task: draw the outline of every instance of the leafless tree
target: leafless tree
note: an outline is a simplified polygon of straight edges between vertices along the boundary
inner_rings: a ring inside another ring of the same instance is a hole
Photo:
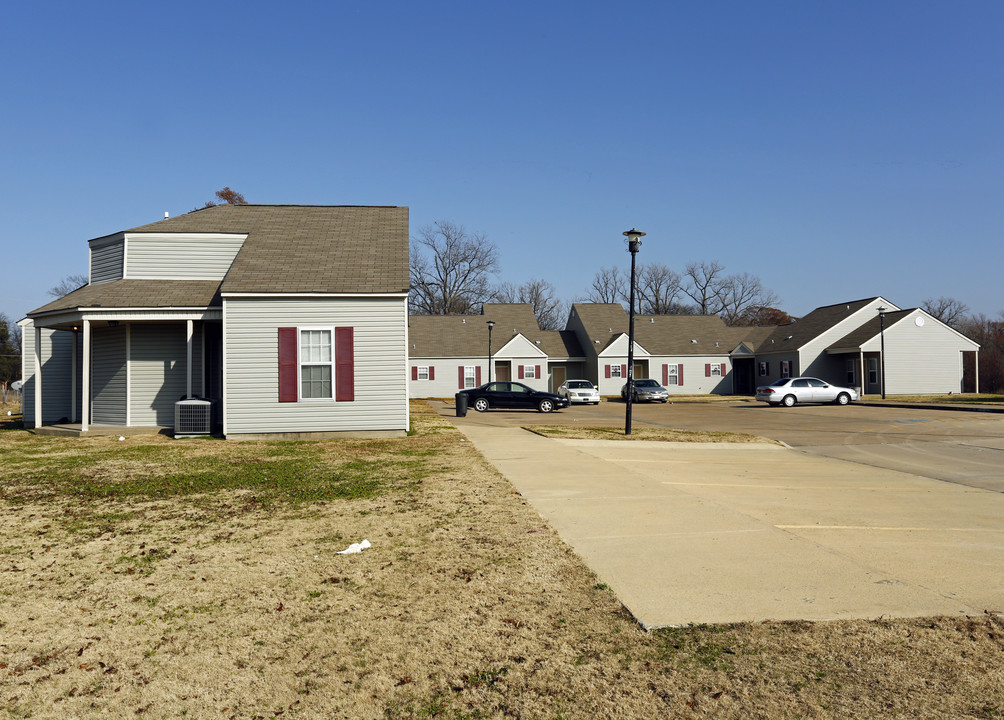
[[[719,313],[722,309],[723,305],[721,298],[726,279],[725,267],[716,261],[708,262],[690,262],[685,268],[682,291],[693,300],[697,307],[698,313],[703,315]]]
[[[0,383],[10,383],[20,378],[21,328],[15,323],[10,321],[6,313],[0,313]]]
[[[594,303],[615,303],[624,301],[627,296],[626,289],[627,280],[616,266],[608,268],[602,268],[595,275],[585,300]]]
[[[498,249],[483,233],[467,231],[463,226],[442,219],[420,229],[417,236],[412,238],[410,257],[411,291],[409,297],[409,309],[413,314],[428,315],[471,314],[478,312],[482,303],[491,297],[490,277],[499,271]]]
[[[955,298],[941,296],[935,299],[931,298],[925,299],[921,306],[926,312],[948,325],[956,329],[964,319],[969,310],[968,306]]]
[[[720,286],[717,296],[720,306],[718,313],[728,325],[741,324],[741,319],[746,311],[755,307],[763,307],[777,305],[780,297],[764,286],[758,277],[749,273],[743,273],[726,276]]]
[[[83,286],[88,284],[89,280],[88,275],[82,274],[72,274],[64,277],[58,284],[47,290],[47,294],[52,297],[59,298],[64,296]]]
[[[236,205],[244,205],[248,204],[243,195],[227,186],[215,192],[216,199],[225,204]],[[219,203],[213,200],[208,200],[202,208],[216,207]]]
[[[959,320],[957,329],[962,334],[980,344],[980,349],[977,355],[979,366],[978,372],[980,391],[984,393],[995,393],[1004,392],[1004,312],[1003,310],[995,321],[984,314],[976,314],[968,315]]]
[[[503,282],[493,290],[491,298],[494,302],[509,303],[527,303],[531,305],[538,324],[541,330],[559,330],[564,328],[568,313],[569,307],[568,303],[557,297],[555,288],[550,282],[540,279],[533,278],[517,287],[512,282]]]
[[[642,264],[637,270],[636,291],[638,303],[638,309],[641,314],[654,315],[687,314],[688,307],[680,302],[682,292],[680,275],[664,264],[658,263]]]

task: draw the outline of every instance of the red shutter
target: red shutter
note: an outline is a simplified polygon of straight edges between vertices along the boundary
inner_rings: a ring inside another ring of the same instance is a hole
[[[335,327],[335,401],[354,401],[354,327]]]
[[[296,402],[298,398],[297,377],[298,346],[297,331],[296,327],[279,327],[278,332],[278,402]]]
[[[668,364],[662,364],[662,382],[663,386],[668,386],[669,375]]]
[[[524,366],[519,364],[518,369],[518,379],[524,379]]]
[[[684,367],[682,363],[678,365],[678,375],[677,377],[678,381],[678,385],[681,386],[684,384]]]
[[[725,363],[721,363],[721,367],[720,371],[723,378],[726,376],[726,365]]]
[[[705,376],[707,377],[711,377],[711,365],[710,363],[705,365]]]
[[[477,366],[475,376],[476,386],[480,387],[482,383],[481,376],[481,370],[480,366]]]
[[[465,379],[464,366],[458,366],[458,388],[462,390],[465,386],[464,379]]]
[[[541,379],[541,366],[537,365],[535,367],[535,376],[537,379]]]
[[[627,365],[622,363],[621,368],[621,375],[622,379],[627,379],[628,375],[627,374]]]
[[[413,365],[412,370],[412,375],[411,379],[414,381],[418,381],[418,367]]]
[[[435,371],[434,366],[429,366],[429,372],[428,379],[431,381],[435,380]]]
[[[611,378],[611,366],[609,365],[605,365],[605,378]]]

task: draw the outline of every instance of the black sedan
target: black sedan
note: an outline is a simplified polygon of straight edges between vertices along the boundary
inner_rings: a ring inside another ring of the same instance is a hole
[[[497,381],[473,389],[462,391],[467,397],[469,406],[480,412],[493,408],[535,409],[543,413],[570,406],[568,399],[553,393],[535,390],[519,382]]]

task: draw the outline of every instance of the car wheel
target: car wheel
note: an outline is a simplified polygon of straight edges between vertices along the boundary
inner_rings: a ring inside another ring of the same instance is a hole
[[[850,398],[848,393],[840,393],[837,397],[835,402],[839,405],[846,405],[850,402]]]
[[[485,398],[482,397],[475,400],[474,405],[474,409],[479,412],[485,412],[489,407],[489,401]]]
[[[554,403],[549,399],[544,399],[539,402],[538,409],[541,413],[550,413],[554,408]]]
[[[782,404],[786,407],[792,407],[797,403],[796,399],[794,395],[787,395],[782,399]]]

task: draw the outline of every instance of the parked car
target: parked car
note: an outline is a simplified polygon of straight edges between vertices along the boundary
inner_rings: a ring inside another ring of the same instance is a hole
[[[669,396],[669,391],[663,387],[654,379],[638,379],[633,381],[634,387],[633,402],[646,402],[646,401],[667,403]],[[627,383],[621,388],[621,396],[625,401],[627,397]]]
[[[797,403],[835,403],[839,405],[844,405],[859,399],[857,391],[853,389],[834,385],[813,377],[796,377],[794,378],[782,378],[768,386],[761,386],[757,388],[755,399],[774,405],[783,405],[790,408]]]
[[[557,390],[557,394],[562,396],[569,400],[570,403],[585,403],[600,404],[600,396],[597,388],[588,380],[577,380],[566,380]]]
[[[473,389],[461,391],[468,397],[468,406],[480,412],[493,408],[536,409],[540,412],[547,413],[556,409],[567,408],[570,404],[568,399],[557,394],[533,389],[522,383],[506,381],[496,381]]]

